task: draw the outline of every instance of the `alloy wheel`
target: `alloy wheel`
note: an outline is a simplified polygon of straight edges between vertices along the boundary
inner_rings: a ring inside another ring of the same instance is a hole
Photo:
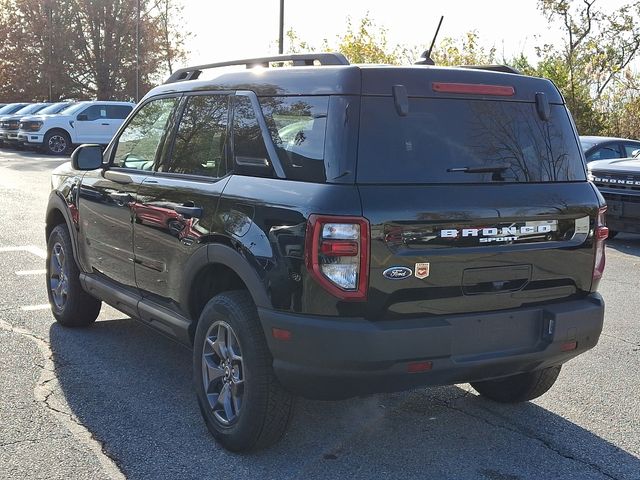
[[[62,310],[67,302],[69,285],[68,280],[68,269],[66,263],[66,255],[63,247],[60,243],[56,242],[53,246],[51,254],[49,279],[53,302],[58,310]]]

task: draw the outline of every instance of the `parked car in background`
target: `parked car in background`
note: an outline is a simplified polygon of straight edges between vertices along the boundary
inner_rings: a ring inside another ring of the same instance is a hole
[[[19,126],[20,120],[23,116],[32,114],[40,111],[50,105],[50,103],[32,103],[34,104],[29,104],[18,110],[13,114],[0,117],[0,140],[5,144],[11,145],[12,143],[17,142],[17,133]]]
[[[55,115],[41,115],[26,117],[22,119],[18,136],[18,140],[28,147],[40,149],[46,153],[54,155],[69,153],[73,144],[90,143],[107,145],[128,114],[132,111],[134,104],[127,102],[95,101],[83,101],[70,106]]]
[[[5,116],[11,115],[28,105],[30,105],[27,103],[12,103],[4,106],[0,108],[0,119]],[[1,137],[0,139],[0,146],[3,143]]]
[[[603,160],[591,162],[588,166],[589,179],[594,183],[607,202],[607,223],[610,229],[609,237],[613,238],[620,232],[626,232],[640,234],[640,152],[636,152],[635,156],[630,158]]]
[[[640,149],[640,141],[636,140],[611,137],[591,136],[580,136],[580,140],[587,162],[602,160],[633,157],[634,151]]]

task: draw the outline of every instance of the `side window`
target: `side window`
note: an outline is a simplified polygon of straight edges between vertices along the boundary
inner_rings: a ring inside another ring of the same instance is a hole
[[[86,109],[78,115],[78,121],[94,121],[98,119],[107,117],[107,107],[104,105],[92,105]]]
[[[229,95],[198,95],[189,97],[178,127],[176,134],[171,157],[168,163],[160,166],[158,170],[167,172],[215,177],[222,177],[227,174],[226,156]]]
[[[634,152],[640,151],[640,145],[638,144],[628,144],[628,143],[623,145],[626,157],[633,157]]]
[[[106,108],[106,112],[107,118],[112,119],[125,119],[132,110],[132,106],[124,105],[108,105]]]
[[[168,121],[177,102],[177,98],[164,98],[149,102],[140,109],[126,126],[118,139],[112,165],[116,167],[146,170],[152,170],[158,148],[165,134]]]
[[[324,165],[324,157],[325,137],[329,97],[261,97],[260,101],[267,125],[280,160],[288,178],[296,180],[322,182],[326,181],[326,175]]]
[[[265,176],[273,176],[269,164],[267,150],[263,139],[261,130],[252,104],[249,98],[244,96],[235,96],[234,101],[233,138],[234,168],[235,172],[242,175]]]
[[[599,148],[590,153],[586,160],[590,161],[620,158],[620,154],[616,144],[611,144]]]

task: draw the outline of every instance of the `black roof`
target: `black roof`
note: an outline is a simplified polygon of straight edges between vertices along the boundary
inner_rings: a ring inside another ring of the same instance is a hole
[[[277,68],[246,68],[230,71],[218,67],[233,65],[268,65],[263,59],[241,60],[187,68],[174,73],[166,83],[153,89],[147,96],[152,96],[174,92],[251,90],[259,96],[290,95],[392,95],[392,85],[405,85],[409,97],[455,97],[461,94],[434,92],[432,82],[511,86],[515,91],[514,95],[498,97],[506,101],[534,101],[536,92],[545,92],[550,103],[563,103],[562,97],[554,85],[549,80],[507,72],[510,68],[493,66],[481,67],[439,67],[426,65],[404,66],[376,65],[350,65],[346,62],[329,62],[320,66],[307,64],[302,61],[293,61],[293,65],[306,65]],[[201,72],[209,69],[214,73],[209,79],[198,79],[179,81],[180,77],[199,77]],[[464,94],[464,98],[497,98],[480,94]]]

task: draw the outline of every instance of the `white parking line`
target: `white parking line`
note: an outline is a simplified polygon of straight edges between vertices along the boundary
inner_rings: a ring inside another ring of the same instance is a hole
[[[36,270],[28,270],[16,271],[15,274],[20,276],[33,275],[38,275],[45,274],[47,270],[43,269],[40,269]]]
[[[50,304],[42,304],[40,305],[23,306],[22,305],[21,310],[26,311],[31,311],[46,310],[50,308]]]
[[[18,246],[4,247],[0,247],[0,253],[25,251],[41,258],[46,259],[48,254],[44,250],[39,247],[31,245],[27,246]]]

